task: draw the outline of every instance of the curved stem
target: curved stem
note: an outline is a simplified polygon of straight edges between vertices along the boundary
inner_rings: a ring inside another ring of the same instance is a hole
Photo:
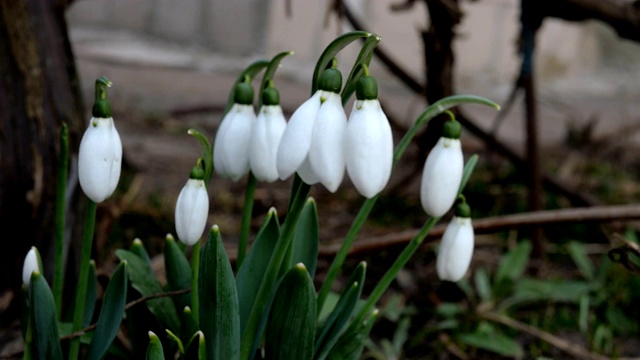
[[[199,321],[199,294],[198,287],[199,275],[200,255],[201,239],[195,243],[192,249],[191,265],[192,269],[192,275],[191,298],[191,309],[192,313],[197,315],[193,317],[197,324]]]
[[[246,251],[248,243],[254,200],[254,195],[257,181],[252,172],[249,172],[248,180],[245,191],[245,199],[242,217],[240,238],[238,248],[236,266],[236,271],[239,269],[246,255]]]
[[[84,229],[80,263],[80,273],[76,296],[73,329],[74,332],[80,330],[83,325],[86,297],[89,270],[93,236],[94,235],[96,212],[97,205],[93,200],[88,200]],[[69,352],[69,360],[76,360],[79,354],[80,338],[76,338],[71,341]]]
[[[53,294],[56,307],[56,312],[58,319],[61,319],[62,305],[62,298],[64,278],[64,244],[65,222],[65,203],[68,169],[68,151],[69,147],[68,134],[68,126],[63,122],[60,134],[60,151],[58,159],[58,170],[56,200],[54,242],[55,251],[54,256]]]

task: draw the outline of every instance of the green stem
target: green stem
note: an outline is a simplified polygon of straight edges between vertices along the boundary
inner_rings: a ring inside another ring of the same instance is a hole
[[[54,245],[54,267],[53,290],[54,299],[56,307],[56,312],[58,319],[61,319],[62,307],[62,299],[64,276],[64,243],[65,221],[65,204],[68,168],[68,151],[69,147],[68,134],[68,126],[63,122],[60,134],[60,151],[58,159],[58,169],[55,218]]]
[[[360,310],[353,323],[358,324],[362,322],[371,312],[375,306],[397,275],[399,271],[403,268],[418,249],[427,235],[440,218],[430,218],[413,238],[403,251],[377,284],[365,303]]]
[[[245,360],[250,358],[254,341],[256,337],[261,336],[258,332],[263,314],[278,276],[280,268],[288,248],[291,244],[298,219],[303,208],[310,190],[310,185],[302,182],[299,186],[299,188],[294,199],[291,203],[290,209],[285,220],[282,231],[277,242],[260,287],[253,307],[250,313],[245,330],[242,337],[240,352],[240,359]]]
[[[88,278],[93,237],[94,233],[97,203],[89,199],[87,209],[84,228],[82,249],[81,252],[79,281],[76,296],[73,329],[74,332],[81,330],[83,323],[85,307]],[[80,338],[77,337],[71,340],[69,352],[69,360],[76,360],[78,356],[80,343]]]
[[[192,251],[192,256],[191,260],[192,274],[191,297],[191,313],[195,314],[194,319],[197,325],[199,322],[199,296],[198,285],[199,277],[200,255],[201,239],[194,244]]]
[[[236,266],[236,271],[239,269],[246,255],[248,243],[254,200],[254,195],[257,181],[252,172],[249,172],[248,180],[245,191],[245,199],[242,217],[240,238],[238,248]]]

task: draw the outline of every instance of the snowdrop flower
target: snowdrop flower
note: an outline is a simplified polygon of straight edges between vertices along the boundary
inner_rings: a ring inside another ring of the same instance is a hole
[[[272,84],[262,92],[262,102],[263,104],[251,133],[250,150],[250,167],[253,174],[257,180],[268,182],[273,182],[279,178],[276,163],[276,157],[279,143],[286,127],[286,120],[284,116],[280,105],[279,94]]]
[[[474,246],[474,232],[471,221],[469,207],[461,196],[462,201],[456,208],[456,214],[451,220],[444,233],[437,258],[436,268],[438,276],[441,280],[458,281],[464,276],[470,264]]]
[[[89,120],[89,125],[83,136],[80,144],[78,161],[79,181],[83,192],[93,201],[97,203],[102,202],[114,192],[120,178],[122,157],[122,144],[111,114],[111,107],[106,94],[106,88],[111,86],[111,82],[104,77],[100,77],[95,84],[95,100],[92,111],[93,117]]]
[[[365,74],[356,84],[356,99],[347,126],[344,141],[344,152],[347,172],[352,182],[360,194],[368,198],[372,198],[384,189],[390,177],[393,161],[393,140],[390,124],[377,99],[377,85],[375,79]]]
[[[176,232],[179,239],[186,245],[193,245],[198,242],[205,228],[209,211],[209,200],[204,181],[204,173],[199,160],[197,165],[192,169],[188,180],[178,196],[175,212],[175,216]]]
[[[242,82],[235,85],[234,104],[222,120],[217,132],[213,149],[214,167],[215,171],[221,176],[230,178],[234,181],[239,180],[243,175],[247,174],[250,168],[249,157],[249,152],[252,128],[256,120],[256,116],[253,106],[253,87],[247,82]]]
[[[426,159],[423,171],[420,194],[421,196],[421,203],[427,214],[433,217],[439,217],[445,214],[451,207],[455,201],[459,186],[461,182],[463,171],[463,157],[460,140],[461,126],[456,120],[446,121],[443,130],[443,134]]]
[[[23,274],[22,276],[23,280],[23,284],[27,287],[29,287],[31,276],[33,272],[41,272],[40,267],[40,257],[36,247],[31,247],[26,256],[24,261],[23,268]]]
[[[335,68],[336,64],[334,60],[333,67],[324,71],[320,78],[318,91],[294,112],[286,128],[278,147],[276,160],[279,177],[284,180],[289,177],[296,171],[307,184],[322,183],[330,192],[335,192],[343,180],[345,169],[345,163],[343,153],[343,138],[347,123],[347,118],[341,103],[341,98],[339,94],[342,83],[341,73]]]

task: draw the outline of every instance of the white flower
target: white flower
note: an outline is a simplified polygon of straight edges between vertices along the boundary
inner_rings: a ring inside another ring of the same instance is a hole
[[[200,179],[189,178],[179,195],[176,203],[175,216],[176,230],[178,238],[187,245],[194,245],[201,237],[206,225],[209,209],[209,200],[204,181]]]
[[[28,287],[30,283],[31,276],[33,272],[40,272],[39,265],[37,250],[35,247],[31,247],[26,256],[24,261],[23,268],[23,273],[22,277],[23,279],[23,283]]]
[[[216,135],[213,152],[214,162],[214,169],[221,177],[228,177],[235,181],[239,180],[242,176],[248,173],[250,167],[249,158],[249,152],[252,128],[254,125],[256,118],[255,112],[253,106],[236,103],[224,117],[220,125]]]
[[[426,159],[423,171],[420,194],[423,208],[431,217],[439,217],[445,214],[452,206],[456,198],[461,181],[463,172],[463,157],[460,140],[442,136],[438,141]]]
[[[280,105],[263,105],[258,116],[252,131],[250,144],[250,167],[253,174],[257,180],[268,182],[272,182],[278,179],[278,171],[276,165],[276,157],[279,144],[286,127],[286,120],[284,116]]]
[[[458,281],[463,277],[468,269],[470,264],[474,246],[474,233],[471,221],[471,218],[454,216],[447,227],[443,236],[438,255],[436,267],[438,276],[441,280]]]
[[[103,201],[112,194],[117,186],[121,172],[122,152],[122,144],[118,133],[111,117],[106,118],[92,117],[89,122],[89,125],[82,138],[79,150],[78,167],[80,184],[84,193],[93,201],[98,203]]]
[[[393,161],[393,140],[391,128],[388,119],[381,108],[378,99],[374,100],[357,100],[354,104],[347,126],[344,142],[344,151],[347,172],[352,182],[360,194],[368,198],[373,197],[384,189],[390,177]]]

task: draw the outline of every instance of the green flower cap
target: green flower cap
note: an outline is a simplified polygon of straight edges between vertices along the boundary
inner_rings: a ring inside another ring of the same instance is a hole
[[[461,135],[462,128],[460,123],[454,119],[448,121],[447,120],[443,126],[442,136],[448,138],[455,139],[459,139]]]
[[[265,105],[278,105],[280,104],[280,100],[279,91],[274,87],[272,82],[270,82],[269,86],[265,88],[262,92],[262,104]]]
[[[235,84],[234,89],[234,103],[244,105],[251,105],[253,102],[254,92],[253,88],[249,82],[240,82]]]
[[[109,101],[107,98],[107,94],[106,89],[113,84],[104,76],[99,78],[95,82],[95,99],[92,110],[92,116],[96,118],[111,118],[111,106]]]
[[[372,76],[364,75],[357,80],[356,87],[356,96],[357,100],[373,100],[377,99],[378,95],[378,91],[377,82]]]
[[[458,196],[457,204],[455,210],[455,216],[461,218],[470,218],[471,216],[471,211],[470,207],[466,202],[466,198],[462,194]]]
[[[200,166],[200,161],[198,161],[198,164],[191,169],[189,176],[190,179],[199,180],[204,180],[204,174],[205,176],[204,169],[203,171],[201,164]]]
[[[337,69],[332,67],[333,68],[326,69],[320,76],[318,89],[321,90],[328,91],[339,94],[342,86],[342,76],[341,72]]]

